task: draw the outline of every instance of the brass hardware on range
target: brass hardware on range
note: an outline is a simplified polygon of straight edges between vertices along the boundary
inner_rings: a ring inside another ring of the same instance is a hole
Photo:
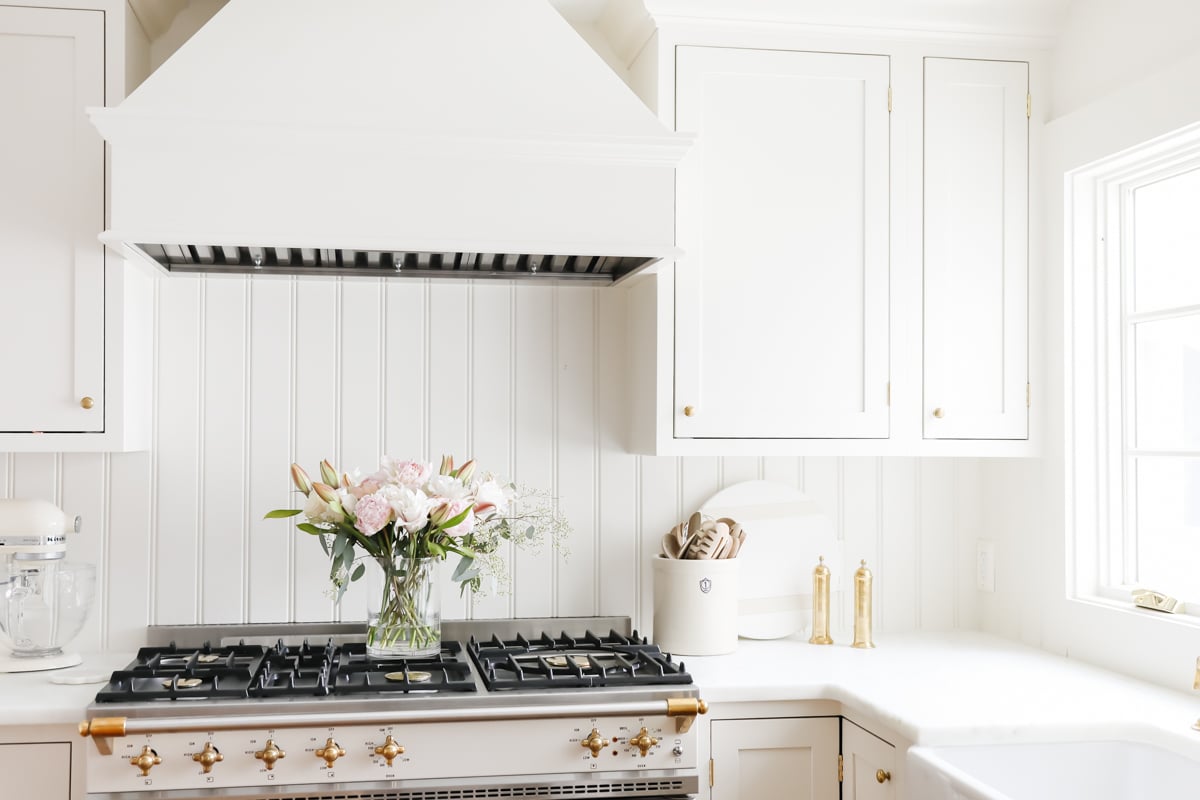
[[[684,407],[683,412],[686,417],[690,417],[694,416],[695,412],[695,406],[688,405]]]
[[[138,768],[140,771],[141,776],[148,776],[153,767],[162,763],[162,759],[157,754],[149,745],[145,745],[139,755],[130,759],[130,764]]]
[[[203,773],[210,773],[214,764],[224,760],[220,752],[213,746],[211,742],[206,742],[202,751],[193,755],[192,760],[202,765],[203,769]]]
[[[286,757],[285,751],[279,749],[272,739],[268,739],[263,749],[254,753],[255,758],[264,762],[267,770],[272,770],[277,761]]]
[[[95,737],[126,736],[126,717],[105,717],[79,723],[78,728],[80,735],[84,737],[90,736]]]
[[[827,645],[834,643],[829,633],[830,619],[830,571],[823,561],[823,556],[819,556],[819,564],[813,569],[812,616],[812,634],[809,640],[810,644]]]
[[[882,769],[878,769],[875,776],[878,783],[882,784],[888,781],[891,777],[890,772]]]
[[[397,743],[390,733],[386,738],[384,744],[374,748],[374,754],[384,756],[387,766],[392,766],[395,758],[405,752],[405,748]]]
[[[648,730],[643,726],[638,734],[628,740],[629,744],[638,748],[642,756],[646,756],[651,748],[659,743],[657,739],[650,736]]]
[[[328,738],[324,746],[314,752],[317,758],[322,758],[326,763],[327,767],[332,768],[337,759],[346,755],[346,751],[340,747],[336,741],[332,738]]]
[[[89,396],[84,396],[80,402],[81,407],[86,410],[91,410],[94,406],[94,399]]]
[[[944,410],[939,407],[932,410],[932,416],[939,419],[943,418],[945,414]]]
[[[611,744],[608,739],[603,738],[597,729],[593,728],[587,737],[581,741],[581,746],[591,750],[592,758],[597,758],[602,751]]]
[[[676,731],[683,734],[688,731],[695,720],[696,715],[706,714],[708,710],[708,705],[706,701],[696,698],[668,698],[666,716],[676,718]]]
[[[875,648],[871,632],[872,622],[872,587],[873,577],[871,571],[866,567],[866,563],[863,559],[854,577],[855,591],[854,635],[852,647],[863,649]]]

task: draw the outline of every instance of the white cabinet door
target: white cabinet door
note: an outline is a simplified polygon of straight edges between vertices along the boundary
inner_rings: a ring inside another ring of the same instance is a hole
[[[843,720],[842,739],[843,767],[843,800],[896,800],[896,760],[895,747],[848,720]]]
[[[3,777],[3,788],[0,795],[6,798],[25,798],[29,800],[71,800],[71,747],[69,743],[56,743],[0,744],[0,773]]]
[[[711,800],[777,800],[833,800],[838,797],[838,717],[815,717],[809,718],[714,720],[711,724],[712,789]]]
[[[0,432],[104,431],[104,307],[105,251],[96,236],[104,229],[104,142],[86,118],[85,107],[105,105],[104,12],[0,6],[0,199],[0,326],[0,371],[5,389],[0,392]]]
[[[888,400],[889,139],[888,108],[889,57],[880,56],[680,46],[677,51],[676,129],[699,137],[677,171],[677,242],[686,255],[675,267],[674,436],[686,438],[885,438],[889,435]]]
[[[925,58],[924,144],[924,436],[941,439],[1022,439],[1028,437],[1028,175],[1029,169],[1028,64],[1020,62]]]

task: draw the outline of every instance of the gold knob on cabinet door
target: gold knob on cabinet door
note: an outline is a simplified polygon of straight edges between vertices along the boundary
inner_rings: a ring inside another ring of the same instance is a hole
[[[217,749],[213,746],[211,742],[206,742],[202,751],[193,755],[192,760],[202,765],[204,773],[210,773],[214,764],[217,762],[223,761],[223,757]]]
[[[94,407],[95,403],[94,399],[90,396],[84,396],[80,402],[81,407],[86,410],[90,410]]]
[[[642,756],[646,756],[651,748],[659,743],[657,739],[650,736],[646,728],[642,727],[638,734],[628,740],[629,744],[636,747],[640,750]]]
[[[264,762],[267,770],[273,770],[274,765],[277,761],[286,757],[286,752],[278,748],[272,739],[268,739],[263,749],[254,753],[255,758]]]
[[[934,417],[939,419],[943,418],[945,414],[944,409],[938,407],[933,410],[932,414]]]
[[[316,756],[323,759],[328,767],[332,768],[337,759],[346,755],[346,751],[340,747],[336,741],[332,738],[328,738],[324,747],[315,751]]]
[[[130,764],[140,769],[142,776],[148,776],[153,767],[162,763],[162,759],[157,754],[149,745],[145,745],[139,755],[130,759]]]
[[[581,746],[591,750],[593,758],[598,758],[601,751],[608,747],[610,743],[608,739],[603,738],[597,729],[593,728],[588,736],[581,742]]]
[[[374,748],[374,753],[378,755],[382,755],[385,759],[387,766],[392,766],[394,758],[404,753],[406,749],[397,743],[394,739],[392,735],[388,735],[383,745]]]
[[[691,405],[684,406],[683,412],[686,417],[690,417],[694,416],[695,412],[695,407]]]
[[[882,784],[888,781],[891,777],[890,772],[886,771],[882,769],[878,769],[876,773],[876,779],[878,783]]]

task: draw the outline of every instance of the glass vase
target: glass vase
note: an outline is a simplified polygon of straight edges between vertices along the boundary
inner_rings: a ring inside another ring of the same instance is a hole
[[[437,584],[439,559],[398,557],[392,558],[376,558],[377,569],[368,570],[367,592],[368,598],[366,649],[369,658],[410,658],[427,656],[439,653],[441,644],[441,621],[440,594]]]

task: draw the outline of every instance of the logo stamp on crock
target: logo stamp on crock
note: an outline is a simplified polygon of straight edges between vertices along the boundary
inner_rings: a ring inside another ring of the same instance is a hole
[[[706,594],[709,593],[712,587],[712,582],[709,578],[705,577],[699,581],[699,587],[702,593]]]

